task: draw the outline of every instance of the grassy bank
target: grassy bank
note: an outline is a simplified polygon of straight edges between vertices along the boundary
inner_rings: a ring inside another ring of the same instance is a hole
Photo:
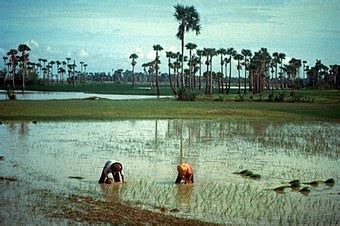
[[[108,120],[132,118],[138,118],[142,119],[157,118],[162,119],[177,118],[190,119],[194,118],[201,119],[218,119],[265,120],[279,120],[308,121],[313,120],[340,121],[339,113],[340,107],[339,103],[288,103],[254,102],[230,102],[208,101],[183,102],[174,100],[162,99],[157,100],[135,100],[123,101],[101,100],[61,100],[39,101],[0,101],[0,121],[13,120]]]

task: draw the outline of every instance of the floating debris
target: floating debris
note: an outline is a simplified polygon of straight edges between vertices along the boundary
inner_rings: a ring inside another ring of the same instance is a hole
[[[323,182],[328,186],[332,186],[330,187],[334,186],[335,182],[336,181],[332,178],[328,179]]]
[[[0,176],[0,180],[14,181],[17,181],[17,178],[13,177]]]
[[[33,124],[37,124],[37,121],[32,121]]]
[[[85,178],[78,176],[69,176],[68,178],[72,179],[76,179],[81,180]]]
[[[5,157],[4,156],[0,156],[0,161],[4,161]]]

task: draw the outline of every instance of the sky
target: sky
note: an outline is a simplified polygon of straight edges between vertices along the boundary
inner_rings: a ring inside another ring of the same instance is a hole
[[[254,52],[265,46],[270,53],[277,52],[284,52],[287,56],[287,60],[292,57],[307,60],[310,65],[314,65],[316,59],[321,59],[325,65],[340,64],[340,1],[335,0],[185,0],[73,0],[0,0],[0,55],[4,57],[10,48],[17,48],[20,43],[27,43],[31,47],[30,60],[35,61],[39,58],[45,58],[49,60],[65,60],[66,56],[77,62],[84,61],[88,64],[87,71],[98,72],[110,72],[119,68],[132,70],[129,57],[131,53],[135,53],[139,56],[135,71],[142,71],[142,64],[154,59],[153,45],[160,44],[164,49],[161,56],[161,71],[167,71],[166,51],[180,51],[180,40],[176,38],[178,24],[173,15],[175,4],[193,5],[200,14],[202,27],[201,34],[197,36],[193,33],[186,34],[185,38],[186,42],[197,43],[199,50],[205,47],[224,48],[234,47],[239,53],[242,49],[250,49]],[[4,64],[1,59],[0,67]]]

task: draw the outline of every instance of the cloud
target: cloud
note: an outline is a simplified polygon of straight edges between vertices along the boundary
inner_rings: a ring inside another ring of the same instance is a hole
[[[38,48],[39,47],[39,43],[33,39],[29,40],[24,43],[26,44],[31,48]]]
[[[6,51],[4,49],[0,48],[0,53],[1,57],[3,55],[5,55]]]
[[[88,57],[89,55],[89,53],[83,49],[81,49],[79,53],[79,56],[82,57]]]
[[[149,60],[155,60],[156,56],[156,52],[152,50],[146,55],[146,58]]]
[[[49,46],[47,46],[46,51],[46,52],[51,53],[55,53],[56,51],[57,50]]]

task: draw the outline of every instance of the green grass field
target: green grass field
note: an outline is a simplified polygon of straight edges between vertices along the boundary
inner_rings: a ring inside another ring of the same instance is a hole
[[[194,118],[205,119],[223,119],[230,120],[234,119],[247,120],[282,120],[303,121],[318,120],[335,121],[339,122],[340,104],[300,103],[280,103],[258,102],[228,102],[206,101],[185,102],[166,99],[159,99],[157,100],[133,100],[123,101],[101,100],[60,100],[38,101],[0,101],[0,121],[13,120],[109,120],[131,118],[140,118],[142,119],[155,118],[165,119],[170,118],[177,118],[190,119]]]
[[[261,94],[236,94],[236,90],[232,90],[232,94],[226,95],[216,94],[208,96],[200,95],[204,90],[198,93],[198,101],[191,102],[179,101],[172,99],[136,100],[121,101],[119,100],[67,100],[23,101],[19,100],[13,101],[0,101],[0,121],[11,120],[110,120],[128,118],[179,118],[222,119],[261,120],[292,120],[296,121],[313,120],[340,121],[340,90],[274,90],[275,95],[284,93],[285,99],[283,102],[269,102],[269,96],[273,91],[266,91]],[[31,90],[60,91],[78,91],[90,93],[111,94],[124,94],[155,95],[156,91],[147,89],[148,86],[137,86],[133,89],[130,85],[107,83],[92,83],[90,84],[79,84],[75,87],[68,84],[56,84],[41,86],[27,86]],[[161,86],[161,95],[172,95],[171,89],[167,86]],[[292,92],[298,93],[302,100],[293,102],[291,99]]]

